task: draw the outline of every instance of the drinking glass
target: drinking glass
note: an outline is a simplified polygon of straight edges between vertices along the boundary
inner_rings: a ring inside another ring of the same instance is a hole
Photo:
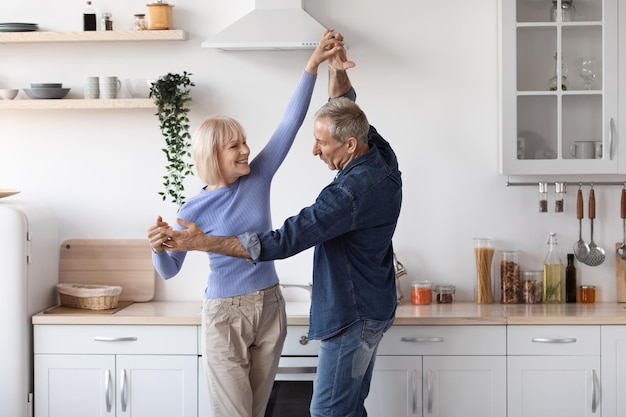
[[[594,58],[587,57],[579,58],[578,67],[578,72],[584,83],[584,90],[591,90],[594,86],[595,79],[597,75],[597,64]]]

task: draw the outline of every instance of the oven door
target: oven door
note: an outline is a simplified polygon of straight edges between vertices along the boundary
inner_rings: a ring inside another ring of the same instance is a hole
[[[318,361],[318,357],[314,356],[298,357],[290,356],[288,357],[281,357],[275,380],[266,411],[265,417],[281,417],[310,416],[309,409],[313,391],[313,385],[316,373]]]

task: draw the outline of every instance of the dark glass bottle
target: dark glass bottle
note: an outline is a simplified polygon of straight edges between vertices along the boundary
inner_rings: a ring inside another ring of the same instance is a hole
[[[566,294],[565,298],[567,303],[575,303],[576,299],[577,285],[576,286],[577,276],[576,269],[574,265],[574,254],[567,254],[567,265],[565,271],[566,290]]]
[[[95,11],[92,7],[92,2],[87,0],[87,6],[83,12],[83,31],[96,31],[96,15]]]

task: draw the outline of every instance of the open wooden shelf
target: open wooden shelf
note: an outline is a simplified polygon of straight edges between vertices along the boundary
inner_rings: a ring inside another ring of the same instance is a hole
[[[49,99],[45,100],[27,99],[0,100],[0,109],[146,109],[144,108],[156,109],[153,99],[140,99],[124,98],[122,99]]]
[[[89,31],[67,32],[34,31],[32,32],[0,32],[0,43],[4,44],[15,43],[50,43],[55,42],[59,43],[64,42],[110,42],[155,41],[179,41],[187,39],[184,31],[180,30],[144,30],[142,31]]]

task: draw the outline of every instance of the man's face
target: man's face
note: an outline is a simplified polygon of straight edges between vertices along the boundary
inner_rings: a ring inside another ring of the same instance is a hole
[[[334,170],[342,170],[352,158],[352,154],[350,151],[351,140],[346,141],[343,145],[339,145],[337,141],[329,135],[330,118],[316,118],[314,122],[314,138],[313,155],[318,157],[328,165],[329,169]]]

